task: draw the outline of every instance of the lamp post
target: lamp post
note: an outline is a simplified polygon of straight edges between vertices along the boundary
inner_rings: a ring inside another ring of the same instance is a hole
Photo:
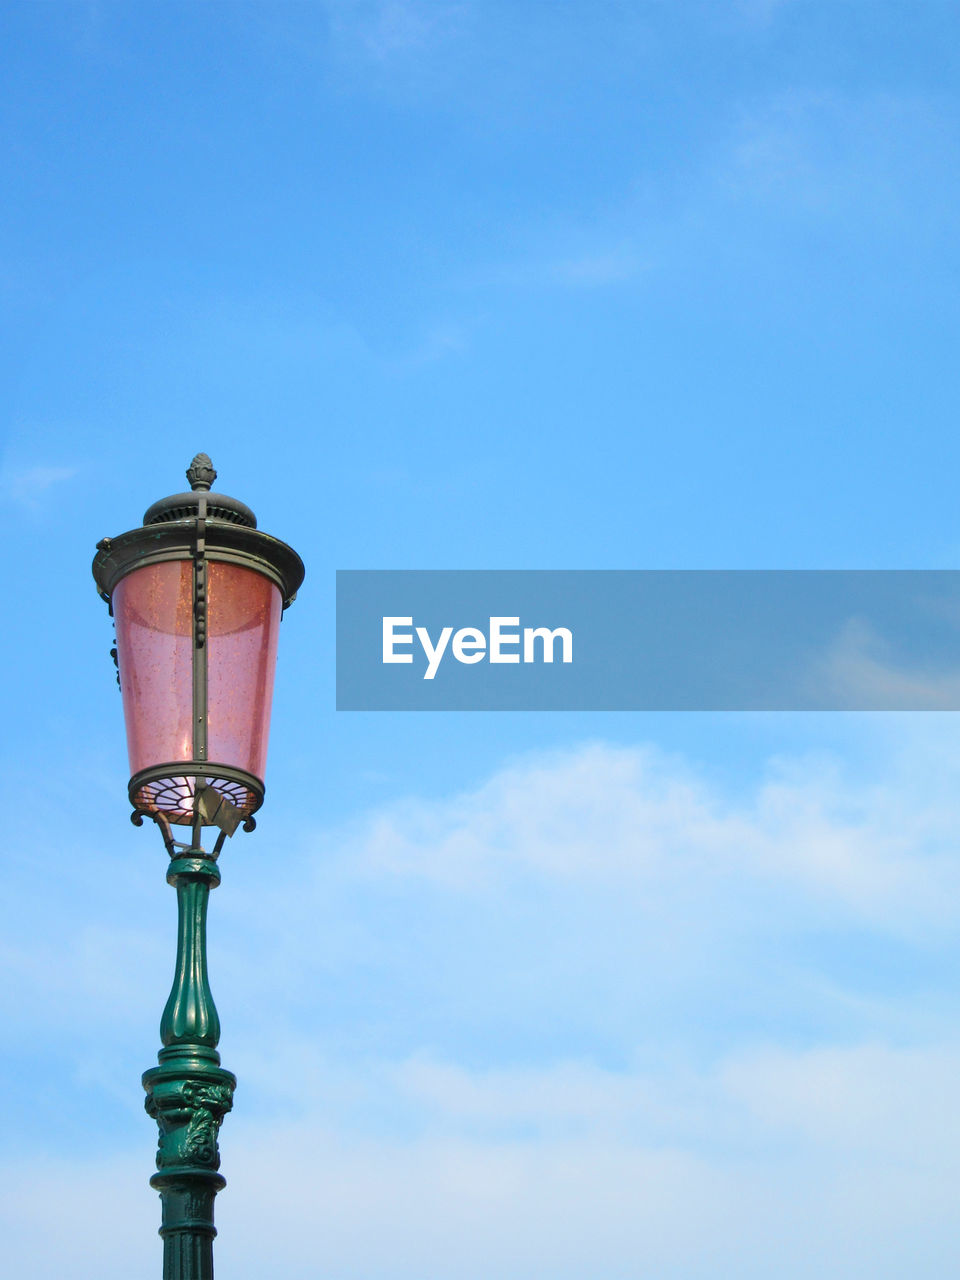
[[[157,1171],[149,1181],[162,1197],[163,1280],[213,1280],[214,1196],[223,1187],[217,1138],[224,1114],[231,1109],[236,1078],[219,1064],[219,1021],[207,977],[206,918],[209,891],[221,881],[217,859],[225,841],[240,826],[251,832],[265,792],[263,784],[279,623],[303,579],[303,563],[290,546],[258,530],[253,512],[238,500],[209,491],[217,475],[206,455],[197,454],[186,474],[192,490],[163,499],[146,510],[143,526],[98,543],[92,573],[115,621],[117,642],[114,653],[122,693],[131,771],[129,794],[135,826],[148,817],[158,824],[169,859],[166,880],[177,889],[179,926],[173,985],[161,1018],[159,1064],[143,1074],[146,1110],[159,1124]],[[215,828],[215,842],[209,852],[201,844],[204,828]],[[189,842],[174,839],[175,828],[189,828]]]

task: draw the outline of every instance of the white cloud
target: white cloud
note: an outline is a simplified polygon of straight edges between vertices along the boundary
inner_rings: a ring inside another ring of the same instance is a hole
[[[878,1043],[846,1047],[826,1046],[793,1053],[776,1048],[748,1053],[723,1065],[720,1075],[725,1095],[740,1100],[762,1127],[800,1140],[825,1153],[842,1153],[845,1158],[875,1157],[912,1167],[922,1149],[925,1166],[960,1173],[960,1114],[954,1102],[960,1050],[956,1045],[900,1048]]]
[[[4,1187],[0,1223],[8,1248],[4,1266],[10,1276],[35,1280],[56,1280],[68,1273],[74,1280],[120,1280],[124,1275],[159,1273],[159,1243],[156,1237],[158,1199],[145,1183],[151,1171],[152,1146],[145,1144],[144,1150],[110,1156],[45,1158],[31,1151],[22,1151],[0,1167],[0,1181]]]
[[[768,885],[815,898],[901,930],[957,919],[960,864],[952,852],[959,812],[944,794],[918,792],[917,777],[902,776],[893,790],[882,782],[852,784],[833,763],[818,758],[773,762],[747,799],[726,798],[684,762],[649,747],[617,747],[596,743],[573,751],[518,761],[475,790],[438,803],[410,801],[375,814],[349,839],[347,857],[379,874],[416,875],[468,889],[519,870],[562,881],[591,881],[620,886],[617,891],[674,900],[685,889],[696,898],[737,895],[748,884]]]
[[[897,986],[876,974],[875,1009],[839,981],[832,992],[806,942],[799,980],[782,952],[798,914],[809,927],[833,910],[843,944],[864,920],[893,936],[911,931],[929,949],[937,923],[956,927],[956,753],[930,733],[889,753],[866,782],[825,756],[773,761],[746,793],[724,790],[680,757],[652,748],[597,743],[517,760],[462,796],[393,806],[285,861],[284,875],[264,884],[262,868],[237,865],[213,906],[212,978],[229,1035],[224,1058],[242,1083],[221,1138],[228,1186],[219,1203],[218,1267],[238,1280],[268,1273],[303,1280],[321,1271],[344,1280],[553,1280],[744,1277],[748,1280],[902,1280],[903,1274],[949,1275],[956,1266],[954,1186],[960,1173],[960,1121],[953,1103],[960,1058],[952,1011],[910,1019]],[[29,1163],[16,1147],[0,1174],[15,1192],[0,1208],[11,1273],[110,1280],[158,1264],[157,1201],[148,1188],[153,1125],[138,1115],[136,1070],[122,1099],[112,1037],[128,1042],[137,977],[149,968],[161,1006],[168,969],[125,923],[86,935],[56,993],[84,992],[85,1062],[65,1073],[93,1128],[92,1106],[122,1111],[123,1149],[114,1159],[40,1158],[58,1132],[31,1115]],[[31,973],[29,951],[17,961],[25,1002],[40,1008],[49,973]],[[725,1032],[692,1048],[677,1026],[718,1017]],[[503,1028],[522,1020],[551,1024],[545,1042],[509,1041]],[[443,1031],[460,1012],[478,1031],[466,1049]],[[389,1011],[412,1035],[399,1050],[379,1031]],[[123,1215],[123,1230],[102,1241],[102,1204]],[[611,1024],[584,1022],[584,1007],[610,999]],[[821,1020],[812,1027],[797,1015],[804,982]],[[106,992],[112,1017],[96,1024],[90,987]],[[567,931],[581,902],[591,905],[581,937]],[[356,969],[374,973],[375,996],[355,983]],[[480,955],[464,924],[492,941]],[[510,917],[531,884],[530,911]],[[760,1020],[737,1021],[759,999]],[[337,1001],[349,1007],[346,1023],[330,1013]],[[431,1002],[440,1016],[416,1023]],[[450,916],[436,947],[430,933]]]
[[[856,778],[828,756],[772,760],[751,787],[734,792],[711,782],[685,760],[652,747],[597,744],[517,759],[471,791],[434,801],[409,799],[322,834],[286,854],[284,875],[264,881],[239,857],[212,905],[214,987],[232,1025],[284,1036],[300,1020],[334,1019],[351,1035],[354,1018],[340,1008],[336,991],[349,991],[361,1022],[367,1009],[384,1041],[400,1053],[416,1044],[457,1044],[473,1024],[505,1045],[524,1041],[517,1028],[535,1021],[526,1043],[564,1045],[575,1055],[597,1042],[629,1047],[652,1035],[697,1039],[701,1019],[713,1048],[775,1022],[799,1019],[807,1036],[853,1026],[859,1034],[936,1035],[946,995],[935,983],[926,1002],[863,970],[863,954],[936,956],[949,954],[960,913],[960,861],[956,854],[960,763],[947,734],[892,750],[871,777]],[[43,894],[47,931],[11,915],[3,951],[16,981],[8,985],[2,1007],[25,1029],[56,1016],[62,1029],[83,1033],[105,993],[120,1018],[110,1035],[120,1040],[131,1017],[145,1018],[143,991],[155,990],[158,1013],[167,992],[170,900],[137,885],[127,891],[137,915],[119,899],[91,905],[78,921],[69,887],[53,901]]]
[[[238,1280],[278,1273],[299,1280],[324,1272],[348,1280],[480,1280],[494,1274],[516,1280],[582,1280],[586,1277],[715,1279],[716,1275],[801,1280],[815,1271],[826,1280],[949,1274],[956,1262],[953,1188],[959,1171],[954,1097],[960,1050],[945,1047],[920,1054],[871,1045],[811,1054],[777,1051],[730,1059],[699,1073],[608,1071],[586,1063],[563,1063],[540,1070],[477,1072],[455,1064],[424,1060],[340,1069],[374,1115],[383,1098],[416,1100],[416,1123],[404,1136],[343,1123],[337,1086],[326,1096],[313,1078],[302,1082],[302,1112],[290,1123],[244,1121],[242,1108],[228,1116],[221,1137],[228,1187],[218,1200],[218,1267]],[[17,1161],[3,1169],[10,1187],[2,1208],[6,1256],[13,1273],[50,1278],[66,1269],[77,1280],[110,1280],[158,1261],[157,1202],[147,1187],[150,1145],[146,1121],[141,1154],[92,1161]],[[121,1217],[123,1227],[102,1240],[102,1204]],[[285,1079],[301,1064],[287,1060]]]
[[[904,1047],[878,1040],[790,1049],[773,1043],[744,1046],[697,1066],[666,1051],[658,1056],[645,1051],[632,1065],[612,1069],[588,1058],[556,1060],[546,1064],[479,1068],[421,1052],[402,1060],[347,1060],[322,1053],[315,1040],[295,1035],[256,1049],[244,1064],[243,1076],[251,1089],[276,1091],[286,1114],[309,1128],[352,1141],[370,1133],[372,1116],[384,1139],[411,1144],[434,1140],[475,1142],[487,1146],[581,1143],[644,1151],[667,1148],[694,1157],[710,1153],[726,1164],[784,1155],[799,1162],[812,1155],[826,1163],[883,1157],[911,1165],[919,1147],[928,1168],[960,1168],[960,1113],[953,1104],[960,1061],[960,1044],[953,1028],[946,1028],[948,1039]],[[245,1122],[255,1131],[263,1119]]]

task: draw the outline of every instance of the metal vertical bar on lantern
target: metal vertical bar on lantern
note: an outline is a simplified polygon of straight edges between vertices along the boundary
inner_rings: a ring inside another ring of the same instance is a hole
[[[162,1198],[163,1280],[213,1280],[214,1196],[223,1186],[217,1137],[224,1114],[231,1108],[236,1078],[219,1064],[219,1020],[207,977],[206,921],[209,892],[221,879],[217,860],[225,841],[241,825],[250,832],[264,797],[264,775],[278,631],[282,612],[293,600],[305,574],[301,560],[288,545],[258,530],[253,511],[237,500],[209,490],[217,475],[206,455],[197,454],[186,474],[192,490],[163,499],[147,509],[142,527],[99,542],[92,572],[116,622],[118,675],[123,696],[131,774],[128,790],[136,826],[147,816],[159,826],[169,858],[166,880],[178,890],[178,943],[173,985],[161,1019],[159,1063],[143,1075],[147,1111],[159,1124],[157,1171],[150,1180]],[[204,827],[217,830],[212,850],[202,847]],[[189,842],[173,838],[177,827],[190,828]]]

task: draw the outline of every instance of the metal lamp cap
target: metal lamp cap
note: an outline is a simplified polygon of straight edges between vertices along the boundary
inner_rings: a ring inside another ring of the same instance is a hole
[[[202,496],[206,502],[206,519],[211,520],[220,520],[233,524],[253,528],[257,528],[257,521],[253,512],[246,504],[230,496],[208,491],[218,475],[206,453],[197,453],[186,472],[186,477],[191,484],[191,491],[168,496],[152,504],[144,513],[143,525],[151,525],[196,517]]]

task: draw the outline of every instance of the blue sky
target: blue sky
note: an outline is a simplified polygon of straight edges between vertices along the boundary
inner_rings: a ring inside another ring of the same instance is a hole
[[[141,1111],[139,1073],[153,1063],[174,948],[174,903],[157,834],[128,825],[124,742],[106,615],[88,573],[96,540],[133,526],[203,448],[231,492],[304,555],[308,580],[283,625],[266,805],[257,833],[231,841],[211,909],[211,976],[224,1028],[221,1051],[241,1083],[221,1141],[228,1187],[219,1200],[218,1275],[354,1280],[771,1280],[948,1277],[958,1265],[958,732],[951,716],[335,714],[332,592],[336,568],[954,568],[960,549],[956,518],[960,10],[955,3],[788,0],[569,2],[12,2],[0,17],[2,436],[0,497],[8,529],[2,924],[4,1238],[17,1275],[111,1279],[159,1267],[152,1126]]]

